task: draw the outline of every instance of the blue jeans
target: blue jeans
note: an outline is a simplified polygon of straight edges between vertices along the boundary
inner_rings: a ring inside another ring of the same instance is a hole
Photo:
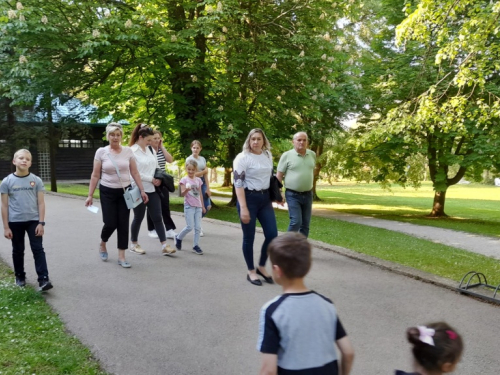
[[[286,189],[285,194],[285,198],[288,205],[288,210],[290,221],[288,229],[289,232],[299,232],[308,238],[309,228],[312,212],[313,191],[301,193],[294,192]]]
[[[45,253],[44,250],[42,236],[36,236],[35,231],[38,224],[38,219],[37,221],[17,222],[9,222],[8,224],[13,234],[12,243],[12,253],[15,276],[20,279],[25,279],[24,263],[25,243],[25,234],[27,232],[34,259],[36,272],[38,276],[38,281],[40,282],[48,279],[48,272]]]
[[[259,266],[265,266],[267,258],[267,248],[269,244],[277,235],[277,227],[275,213],[269,195],[267,191],[263,193],[247,190],[245,190],[245,197],[250,216],[250,222],[246,224],[241,223],[243,234],[243,242],[242,247],[243,253],[247,266],[248,270],[254,270],[253,248],[256,229],[256,220],[259,220],[265,236],[265,240],[261,248],[261,252],[259,262]],[[238,213],[240,216],[240,206],[238,201],[237,206]]]
[[[207,206],[211,206],[211,201],[210,197],[206,196],[207,186],[205,182],[205,177],[201,177],[202,182],[203,180],[202,191],[202,197],[206,211],[202,216],[203,217],[207,215],[209,210]]]
[[[194,229],[195,230],[194,237],[194,241],[193,246],[198,246],[201,228],[202,208],[200,207],[193,207],[186,204],[184,206],[184,210],[186,225],[182,230],[177,236],[178,239],[181,240],[190,232]]]

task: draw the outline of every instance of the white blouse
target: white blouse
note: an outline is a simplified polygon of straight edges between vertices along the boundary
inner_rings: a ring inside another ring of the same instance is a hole
[[[144,152],[138,144],[134,144],[131,148],[134,154],[136,161],[138,171],[140,175],[141,180],[143,184],[145,192],[150,193],[154,192],[155,188],[152,182],[154,175],[156,169],[158,165],[157,157],[150,151],[147,146]]]
[[[259,155],[243,152],[237,155],[233,162],[234,185],[237,189],[242,187],[251,190],[264,190],[269,188],[270,182],[270,177],[273,169],[272,156],[269,151],[264,151]]]

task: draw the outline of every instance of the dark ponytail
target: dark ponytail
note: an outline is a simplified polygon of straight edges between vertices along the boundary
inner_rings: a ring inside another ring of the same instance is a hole
[[[153,136],[154,134],[154,130],[146,124],[140,123],[139,122],[132,132],[129,143],[129,147],[133,145],[138,141],[139,137]]]
[[[461,356],[463,349],[463,342],[461,337],[454,329],[444,322],[430,323],[425,327],[412,327],[407,330],[407,339],[413,346],[412,351],[416,361],[426,370],[432,372],[436,371],[441,372],[444,364],[448,363],[453,364],[457,363]],[[425,341],[422,335],[422,330],[435,331],[427,336],[431,343]]]

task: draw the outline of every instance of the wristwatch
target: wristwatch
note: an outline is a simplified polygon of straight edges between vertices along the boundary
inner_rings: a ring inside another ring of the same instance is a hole
[[[42,224],[40,225],[45,226],[45,222],[43,221],[41,221],[37,224]]]

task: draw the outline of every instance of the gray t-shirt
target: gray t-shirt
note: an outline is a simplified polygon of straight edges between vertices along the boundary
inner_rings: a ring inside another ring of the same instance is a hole
[[[38,192],[45,192],[44,184],[39,177],[31,173],[26,176],[19,177],[12,173],[3,180],[0,186],[0,194],[8,194],[9,199],[8,222],[15,222],[38,221],[39,219],[38,200]]]

